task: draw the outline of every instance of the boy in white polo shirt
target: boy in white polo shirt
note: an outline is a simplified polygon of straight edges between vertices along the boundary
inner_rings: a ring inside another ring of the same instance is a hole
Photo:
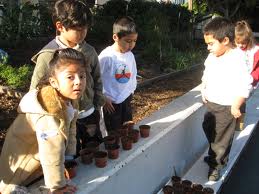
[[[131,105],[132,95],[136,88],[137,83],[136,79],[137,71],[135,59],[134,55],[131,51],[135,46],[137,40],[138,34],[136,30],[136,26],[132,18],[126,16],[121,18],[117,19],[113,25],[113,36],[114,44],[106,48],[100,53],[99,58],[100,64],[100,68],[104,91],[103,91],[106,98],[106,103],[103,108],[104,112],[104,118],[107,130],[109,131],[116,130],[129,123],[132,122],[132,110]]]
[[[201,92],[203,101],[207,107],[207,111],[204,116],[203,128],[209,143],[209,148],[208,155],[203,160],[209,164],[208,180],[212,181],[217,181],[220,177],[220,170],[227,164],[235,130],[236,119],[241,116],[240,108],[249,94],[252,87],[252,78],[247,70],[246,70],[244,53],[234,47],[234,26],[227,18],[217,17],[206,24],[203,30],[205,42],[210,53],[205,62],[205,68],[202,79],[202,87]]]

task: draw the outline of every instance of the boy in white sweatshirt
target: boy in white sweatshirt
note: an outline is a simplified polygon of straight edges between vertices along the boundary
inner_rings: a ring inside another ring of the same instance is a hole
[[[234,25],[227,19],[218,16],[206,24],[203,30],[205,42],[210,53],[205,62],[205,68],[202,79],[202,98],[207,107],[207,111],[205,114],[203,124],[203,128],[209,143],[209,148],[208,155],[203,160],[209,164],[208,180],[212,181],[217,181],[220,177],[220,170],[227,164],[235,130],[236,119],[241,116],[240,107],[248,97],[251,89],[252,78],[246,69],[244,53],[240,49],[236,49],[234,45]]]
[[[103,84],[103,91],[106,98],[106,103],[103,108],[104,112],[104,118],[107,130],[116,130],[129,123],[132,122],[132,110],[131,105],[132,95],[136,88],[137,83],[136,79],[137,71],[135,59],[134,55],[131,51],[135,46],[137,40],[138,34],[136,30],[136,26],[132,18],[126,16],[121,18],[117,19],[113,25],[113,36],[114,44],[106,48],[101,52],[99,56],[100,66],[101,75]]]

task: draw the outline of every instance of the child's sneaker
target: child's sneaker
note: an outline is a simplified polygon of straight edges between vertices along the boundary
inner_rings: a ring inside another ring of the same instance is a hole
[[[208,174],[208,180],[211,181],[218,181],[220,178],[220,170],[212,168],[210,168]]]

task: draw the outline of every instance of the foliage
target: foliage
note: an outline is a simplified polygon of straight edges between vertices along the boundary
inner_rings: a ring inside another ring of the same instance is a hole
[[[167,55],[168,60],[167,62],[168,64],[166,68],[169,68],[178,70],[182,70],[187,68],[193,65],[202,63],[205,58],[205,56],[208,53],[203,51],[205,50],[201,48],[197,50],[191,49],[183,51],[173,48],[169,53],[168,51],[168,57]]]
[[[224,0],[220,1],[216,0],[206,0],[207,6],[210,12],[211,13],[215,13],[225,17],[230,18],[236,20],[242,18],[254,9],[256,4],[256,0]]]
[[[13,5],[11,8],[4,4],[2,9],[3,13],[1,18],[0,29],[0,39],[9,41],[13,42],[21,40],[32,39],[33,37],[45,35],[54,30],[53,29],[51,21],[51,17],[49,13],[44,5],[34,4],[29,3],[31,2],[27,2],[19,5]]]
[[[126,15],[131,16],[136,22],[138,34],[137,49],[141,49],[145,58],[162,64],[166,61],[165,56],[167,56],[169,50],[173,47],[182,49],[183,48],[188,48],[189,43],[188,42],[192,28],[191,20],[192,16],[191,12],[187,10],[187,8],[177,5],[169,3],[160,3],[156,1],[134,0],[128,2],[124,0],[111,0],[102,6],[93,9],[94,17],[94,24],[89,33],[90,36],[96,37],[104,43],[112,39],[112,25],[116,18]]]
[[[0,79],[4,81],[7,85],[15,89],[18,88],[26,87],[30,82],[30,77],[31,79],[33,69],[32,66],[26,64],[17,68],[11,66],[6,63],[7,59],[5,62],[1,62],[0,65]]]

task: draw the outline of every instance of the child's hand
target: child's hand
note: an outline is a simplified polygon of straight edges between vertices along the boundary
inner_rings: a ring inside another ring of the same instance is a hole
[[[240,108],[232,105],[231,108],[231,113],[235,118],[239,118],[241,115]]]
[[[108,98],[106,98],[106,102],[104,106],[103,107],[104,111],[109,113],[110,114],[116,111],[115,110],[115,109],[113,105],[112,106],[112,101]]]
[[[71,185],[66,185],[66,186],[56,190],[50,193],[53,194],[75,194],[75,193],[77,189],[75,186]]]
[[[206,93],[205,90],[206,86],[205,82],[202,82],[200,86],[201,88],[200,87],[201,95],[203,103],[207,103],[208,102],[206,97]]]
[[[204,90],[201,90],[201,94],[203,103],[207,103],[208,102],[206,97],[205,92]]]
[[[240,108],[245,101],[245,98],[241,97],[237,97],[234,101],[231,107],[231,113],[235,118],[239,118],[242,114],[241,113]]]

